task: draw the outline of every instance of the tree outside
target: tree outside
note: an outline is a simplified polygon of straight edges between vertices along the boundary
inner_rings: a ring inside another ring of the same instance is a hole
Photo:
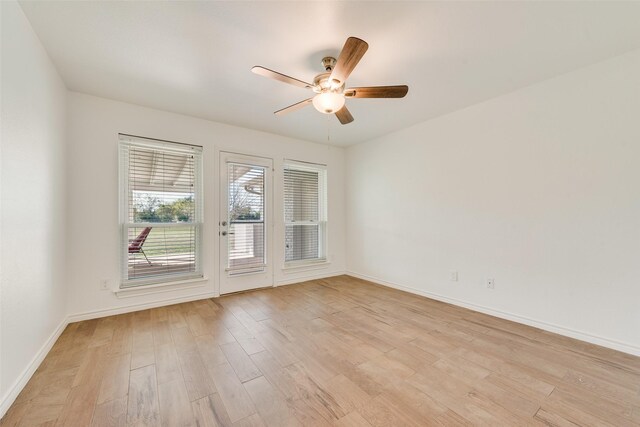
[[[169,203],[165,202],[161,198],[148,194],[143,194],[135,199],[133,208],[134,222],[158,222],[162,223],[189,222],[193,222],[194,218],[195,208],[193,197],[189,196],[177,199]]]

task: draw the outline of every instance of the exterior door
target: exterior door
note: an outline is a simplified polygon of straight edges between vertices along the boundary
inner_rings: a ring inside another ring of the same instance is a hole
[[[220,159],[221,184],[220,193],[220,221],[219,225],[220,243],[220,293],[223,294],[273,286],[273,265],[271,253],[272,229],[272,169],[273,161],[269,159],[225,152],[221,152]]]

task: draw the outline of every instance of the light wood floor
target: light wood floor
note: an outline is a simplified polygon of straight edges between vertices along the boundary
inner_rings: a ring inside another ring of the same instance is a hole
[[[69,325],[1,423],[5,426],[68,425],[256,426],[323,425],[354,426],[447,425],[640,425],[640,358],[635,357],[348,277],[340,277],[165,307]]]

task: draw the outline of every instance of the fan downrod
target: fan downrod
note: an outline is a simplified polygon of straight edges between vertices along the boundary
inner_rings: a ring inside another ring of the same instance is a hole
[[[322,60],[322,65],[327,73],[333,70],[335,66],[337,61],[334,57],[324,57]]]

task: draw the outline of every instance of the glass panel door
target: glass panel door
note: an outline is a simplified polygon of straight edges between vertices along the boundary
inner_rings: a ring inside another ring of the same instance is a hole
[[[231,153],[221,153],[221,220],[220,224],[221,272],[221,294],[268,286],[272,285],[272,270],[268,253],[270,212],[271,200],[270,188],[272,163],[270,159],[240,155]]]

